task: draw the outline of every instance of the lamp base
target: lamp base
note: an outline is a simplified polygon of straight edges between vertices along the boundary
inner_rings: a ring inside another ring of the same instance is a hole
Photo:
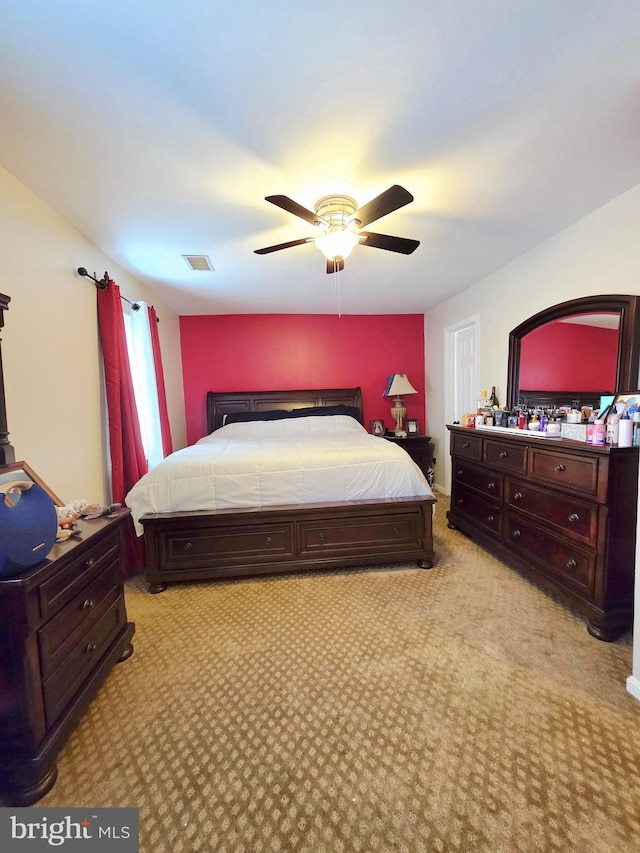
[[[399,438],[405,438],[407,437],[407,433],[405,430],[401,429],[400,430],[396,429],[394,432],[394,435]]]

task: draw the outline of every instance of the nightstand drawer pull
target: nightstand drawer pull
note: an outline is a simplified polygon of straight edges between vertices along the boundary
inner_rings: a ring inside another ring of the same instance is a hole
[[[93,643],[89,643],[85,648],[85,653],[90,655],[94,654],[97,649],[97,645]]]
[[[574,512],[570,514],[569,514],[568,518],[569,522],[574,523],[576,523],[580,521],[580,515]]]
[[[83,602],[82,608],[85,610],[90,610],[94,608],[95,606],[95,601],[91,599],[88,599]]]
[[[501,451],[499,454],[499,458],[503,459],[508,457],[509,455],[510,454],[506,451]]]
[[[462,446],[464,449],[468,449],[470,446],[471,445],[467,442],[464,442],[462,445]]]
[[[559,465],[554,466],[554,470],[559,473],[562,472],[566,470],[565,465],[561,464],[557,464]]]
[[[184,549],[184,551],[190,551],[193,547],[193,546],[192,542],[186,542],[183,547]]]
[[[513,497],[514,501],[521,501],[523,498],[523,493],[519,491],[515,491]]]

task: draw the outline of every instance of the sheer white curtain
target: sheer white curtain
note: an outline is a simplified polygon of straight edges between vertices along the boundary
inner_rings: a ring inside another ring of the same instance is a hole
[[[155,466],[164,458],[155,368],[149,324],[148,305],[143,302],[136,302],[137,309],[127,303],[123,303],[126,336],[135,396],[144,449],[149,469]]]

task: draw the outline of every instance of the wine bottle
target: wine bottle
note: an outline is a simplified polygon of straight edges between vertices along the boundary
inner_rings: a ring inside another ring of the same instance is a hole
[[[493,409],[499,408],[499,403],[496,394],[495,386],[491,386],[491,393],[488,402],[488,406]]]

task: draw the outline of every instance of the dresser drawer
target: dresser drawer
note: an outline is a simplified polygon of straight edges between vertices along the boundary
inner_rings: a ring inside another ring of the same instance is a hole
[[[453,462],[453,477],[455,482],[464,485],[480,492],[488,498],[498,502],[502,502],[503,490],[503,476],[482,467],[476,467],[471,464],[456,458]]]
[[[456,513],[461,513],[483,527],[487,531],[498,537],[500,535],[502,511],[480,495],[462,486],[455,484],[451,501],[451,510],[454,523]]]
[[[485,454],[484,461],[493,467],[497,467],[503,470],[516,473],[526,473],[527,459],[527,444],[522,444],[510,443],[487,439],[485,443]]]
[[[113,642],[122,632],[126,624],[126,613],[123,599],[120,595],[89,629],[86,633],[80,636],[65,661],[65,665],[58,668],[43,684],[45,711],[48,726],[52,725],[63,711],[107,651]]]
[[[64,610],[46,624],[38,633],[38,640],[42,670],[45,677],[49,676],[68,656],[70,652],[78,642],[77,636],[90,628],[92,623],[98,620],[100,616],[119,594],[119,576],[121,571],[117,556],[116,558],[75,597]]]
[[[563,535],[575,541],[594,548],[597,543],[599,505],[556,492],[550,491],[507,478],[505,485],[505,505],[538,520],[541,525],[547,524]]]
[[[482,437],[474,434],[471,429],[468,434],[461,435],[457,433],[451,433],[451,445],[450,450],[452,456],[459,456],[478,461],[482,461]]]
[[[555,576],[564,584],[568,584],[573,588],[591,596],[595,590],[596,555],[564,542],[560,542],[538,528],[512,516],[506,516],[505,521],[505,538],[513,549],[532,562],[543,572],[551,577]]]
[[[108,564],[119,559],[120,538],[118,532],[114,531],[100,542],[92,547],[76,547],[80,552],[57,573],[43,583],[39,589],[40,612],[43,618],[47,618],[53,615],[63,607],[83,588],[90,576],[94,576]]]
[[[588,457],[575,454],[563,453],[556,453],[542,449],[532,448],[529,455],[529,472],[530,476],[543,482],[576,490],[589,495],[596,495],[598,491],[598,485],[600,466],[607,462],[597,457]]]
[[[418,550],[422,547],[423,531],[422,517],[419,512],[403,514],[399,513],[391,518],[373,516],[369,519],[338,519],[302,522],[298,524],[299,551],[301,557],[321,556],[324,550],[330,550],[334,555],[337,550],[347,554],[354,548],[358,549],[368,545],[375,547],[378,552],[388,546],[390,554],[400,543],[404,546],[414,544]]]
[[[248,560],[273,561],[293,556],[293,524],[286,522],[269,526],[262,526],[258,529],[248,525],[229,526],[221,524],[219,528],[202,533],[197,530],[181,532],[164,531],[160,533],[161,564],[165,568],[179,569],[183,566],[191,567],[206,557],[207,564],[215,565],[217,554],[221,565],[233,564],[234,558],[244,561]]]

